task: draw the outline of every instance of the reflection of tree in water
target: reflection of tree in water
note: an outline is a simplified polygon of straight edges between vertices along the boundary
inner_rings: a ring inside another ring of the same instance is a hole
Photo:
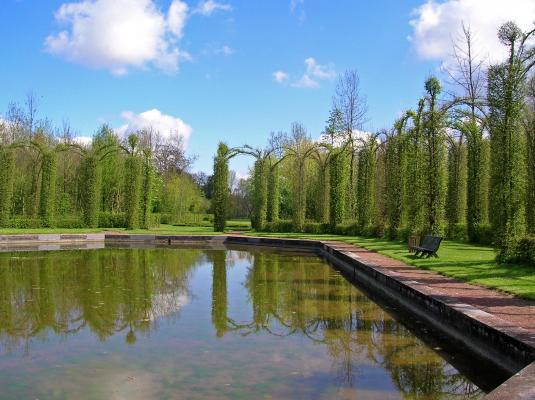
[[[299,334],[326,346],[331,357],[341,386],[353,386],[353,380],[357,373],[358,366],[365,357],[389,372],[395,386],[408,398],[437,399],[459,394],[468,397],[480,395],[479,389],[464,378],[460,373],[414,338],[409,331],[390,317],[386,313],[334,271],[315,259],[299,254],[278,254],[260,251],[254,253],[254,259],[247,275],[245,285],[248,290],[252,307],[252,321],[248,323],[238,323],[227,317],[226,271],[224,267],[224,256],[219,260],[214,259],[212,311],[213,321],[218,337],[229,331],[249,335],[261,331],[280,336]]]
[[[187,285],[193,267],[199,262],[202,252],[190,250],[180,253],[180,258],[175,251],[156,249],[102,249],[104,250],[34,253],[0,254],[0,341],[7,352],[23,344],[27,347],[33,337],[45,339],[50,329],[57,335],[68,336],[87,327],[103,341],[119,332],[126,331],[125,340],[129,343],[135,343],[138,333],[147,333],[156,327],[156,319],[160,316],[173,317],[188,298]]]

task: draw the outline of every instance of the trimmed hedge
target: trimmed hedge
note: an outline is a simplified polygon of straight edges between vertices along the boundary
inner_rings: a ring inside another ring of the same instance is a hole
[[[122,212],[123,213],[100,212],[98,216],[98,228],[122,228],[126,227],[127,222],[126,213]]]
[[[213,214],[195,213],[191,213],[187,213],[175,214],[165,213],[159,214],[158,223],[169,225],[177,225],[200,226],[210,226],[213,224],[214,218]]]
[[[453,224],[449,226],[448,227],[447,236],[446,234],[447,239],[451,240],[464,241],[468,241],[468,232],[467,225],[462,223],[456,223],[458,224]]]
[[[529,236],[521,239],[518,243],[516,249],[516,256],[514,261],[530,265],[535,266],[535,236]]]
[[[19,229],[32,229],[41,228],[42,226],[42,220],[35,218],[19,217],[15,217],[10,219],[6,227],[8,228]]]

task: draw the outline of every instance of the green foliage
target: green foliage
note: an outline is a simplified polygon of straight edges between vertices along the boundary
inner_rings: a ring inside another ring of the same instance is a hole
[[[153,197],[154,173],[154,169],[148,157],[145,157],[142,167],[142,176],[141,199],[141,206],[140,204],[141,212],[140,219],[141,227],[146,229],[150,228],[152,222],[151,219]]]
[[[466,213],[466,172],[466,148],[462,142],[457,142],[452,139],[448,149],[448,161],[447,159],[448,179],[446,205],[446,218],[448,222],[448,231],[447,236],[451,237],[451,231],[455,229],[455,225],[464,222]]]
[[[56,208],[56,160],[56,153],[53,151],[47,151],[42,154],[41,175],[41,188],[40,193],[39,214],[43,227],[54,227],[54,216]]]
[[[370,138],[359,152],[358,161],[358,173],[357,196],[357,201],[358,207],[357,214],[359,227],[362,229],[372,224],[374,220],[375,202],[375,185],[376,163],[376,145],[375,138]]]
[[[266,223],[265,230],[267,232],[292,232],[294,231],[293,226],[294,228],[293,221],[291,220],[277,220],[279,221],[270,222]]]
[[[519,240],[515,250],[515,254],[507,261],[512,262],[525,264],[535,266],[535,236],[528,236],[522,238]]]
[[[426,81],[425,86],[428,97],[428,108],[424,116],[423,126],[425,171],[425,184],[424,188],[425,198],[424,206],[425,218],[425,223],[424,227],[426,232],[434,234],[442,234],[444,226],[446,191],[446,181],[444,161],[445,157],[444,134],[445,123],[443,114],[438,108],[437,97],[442,89],[439,82],[436,78],[432,77]]]
[[[386,211],[388,230],[388,238],[393,239],[398,239],[398,230],[403,224],[403,220],[404,202],[407,170],[406,139],[403,129],[404,121],[402,119],[396,123],[397,127],[397,134],[389,138],[386,144],[385,170],[386,204]]]
[[[280,192],[280,188],[279,165],[269,167],[268,184],[268,198],[267,221],[270,222],[276,222],[279,220],[280,200],[281,195]]]
[[[425,171],[423,146],[424,142],[423,137],[423,114],[425,105],[424,100],[419,100],[418,109],[416,113],[411,115],[414,124],[413,128],[409,130],[407,144],[408,151],[407,158],[407,178],[404,202],[407,213],[407,228],[410,234],[420,234],[423,228],[424,220],[424,208],[425,201],[424,197],[425,183]]]
[[[329,168],[330,178],[330,199],[329,203],[330,207],[329,218],[329,224],[333,230],[338,224],[342,223],[346,212],[346,208],[347,192],[349,176],[349,159],[346,151],[342,149],[333,149],[331,155]]]
[[[101,177],[102,181],[101,186],[101,210],[106,210],[112,212],[119,212],[121,208],[122,198],[124,186],[123,184],[124,178],[124,163],[119,152],[115,151],[109,153],[104,159],[100,161]],[[114,134],[113,130],[104,124],[99,130],[93,140],[93,149],[106,148],[118,148],[120,143],[118,137]]]
[[[98,212],[98,227],[103,228],[124,228],[128,223],[127,218],[127,214],[123,212]]]
[[[306,185],[305,164],[305,160],[296,158],[294,161],[295,174],[296,174],[294,181],[294,192],[293,223],[293,229],[297,232],[302,232],[304,228],[306,213]]]
[[[267,161],[263,158],[257,158],[254,165],[253,176],[253,188],[252,211],[252,227],[256,230],[263,231],[267,219],[268,197],[268,172]]]
[[[535,235],[535,75],[533,75],[530,81],[528,94],[530,102],[526,115],[525,122],[527,158],[526,167],[527,165],[527,175],[526,218],[527,227],[528,231],[531,235]]]
[[[487,143],[483,138],[483,134],[482,130],[477,124],[475,120],[471,120],[464,125],[467,143],[467,208],[466,215],[468,235],[469,240],[473,242],[477,242],[477,236],[478,226],[487,221],[488,207],[488,147]]]
[[[229,172],[228,161],[229,149],[227,145],[221,142],[218,147],[217,154],[214,160],[214,191],[212,200],[212,204],[214,213],[214,230],[217,232],[223,232],[225,228],[228,209],[229,190],[228,183],[228,176]]]
[[[13,182],[15,162],[13,152],[6,148],[0,148],[0,227],[4,227],[8,224],[11,212],[11,205],[13,194]]]
[[[207,214],[208,202],[205,198],[203,193],[199,186],[194,183],[191,178],[185,175],[179,175],[170,178],[162,190],[160,207],[162,214],[162,223],[176,224],[197,223],[201,221]]]
[[[90,228],[94,228],[98,227],[99,222],[98,220],[100,207],[101,171],[98,158],[94,155],[89,154],[83,159],[80,167],[81,171],[80,176],[81,196],[84,225]]]
[[[305,233],[316,234],[325,234],[330,232],[330,224],[328,223],[312,222],[306,222],[304,226],[304,231]]]
[[[125,198],[124,201],[124,209],[126,216],[126,228],[131,229],[139,227],[140,206],[140,202],[142,178],[142,167],[140,157],[133,155],[129,155],[125,161],[125,177],[124,186],[125,184],[124,193]]]
[[[77,216],[63,216],[59,217],[56,217],[55,222],[55,228],[73,229],[77,229],[84,228],[84,226],[83,222],[81,218]]]
[[[10,219],[5,227],[9,228],[20,229],[29,229],[40,228],[42,224],[41,220],[36,218],[22,217],[17,216],[11,219]]]
[[[489,107],[488,123],[491,143],[491,186],[490,190],[491,200],[491,221],[495,234],[495,241],[500,250],[500,259],[506,260],[513,257],[518,241],[525,231],[525,156],[525,147],[523,138],[522,115],[525,106],[524,99],[525,75],[522,54],[517,53],[523,48],[519,45],[522,35],[517,27],[511,23],[507,23],[500,28],[499,35],[500,40],[508,47],[509,57],[504,63],[491,66],[488,71],[487,95]]]
[[[448,228],[447,236],[446,236],[448,240],[466,241],[468,240],[468,236],[467,225],[464,223],[457,223],[455,224],[450,224]]]

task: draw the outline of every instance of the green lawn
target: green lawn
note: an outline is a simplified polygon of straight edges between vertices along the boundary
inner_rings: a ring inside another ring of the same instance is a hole
[[[264,236],[295,237],[323,240],[338,240],[361,246],[417,267],[430,270],[473,284],[492,288],[517,295],[517,296],[535,300],[535,268],[521,265],[500,265],[496,263],[494,250],[489,247],[451,241],[444,241],[438,252],[440,258],[418,258],[408,253],[406,243],[394,242],[382,239],[333,235],[275,234],[260,234]]]
[[[110,232],[138,233],[141,234],[183,234],[187,235],[192,234],[218,234],[213,231],[213,225],[187,226],[183,226],[165,225],[163,224],[158,227],[147,230],[141,229],[127,230],[123,228],[75,228],[71,229],[61,228],[46,228],[26,229],[0,228],[0,235],[13,234],[45,234],[74,233],[87,233]],[[227,231],[246,231],[250,230],[250,222],[247,220],[229,220],[227,223]]]

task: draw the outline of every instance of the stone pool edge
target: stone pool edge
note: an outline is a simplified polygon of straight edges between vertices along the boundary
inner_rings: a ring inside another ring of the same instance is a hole
[[[39,250],[68,248],[82,244],[89,248],[98,247],[98,243],[112,242],[149,243],[203,243],[219,245],[229,244],[246,245],[262,245],[303,248],[319,252],[331,261],[348,271],[366,285],[380,290],[380,295],[398,303],[455,339],[461,340],[474,352],[486,358],[505,360],[508,370],[515,370],[522,365],[526,366],[484,398],[490,400],[520,400],[535,399],[535,335],[531,332],[515,326],[472,306],[456,302],[454,298],[437,297],[432,294],[429,287],[414,281],[407,281],[380,266],[363,260],[356,254],[348,250],[347,244],[340,242],[300,239],[246,236],[236,235],[163,235],[100,233],[90,234],[46,234],[0,235],[0,249],[6,251],[30,248]]]

